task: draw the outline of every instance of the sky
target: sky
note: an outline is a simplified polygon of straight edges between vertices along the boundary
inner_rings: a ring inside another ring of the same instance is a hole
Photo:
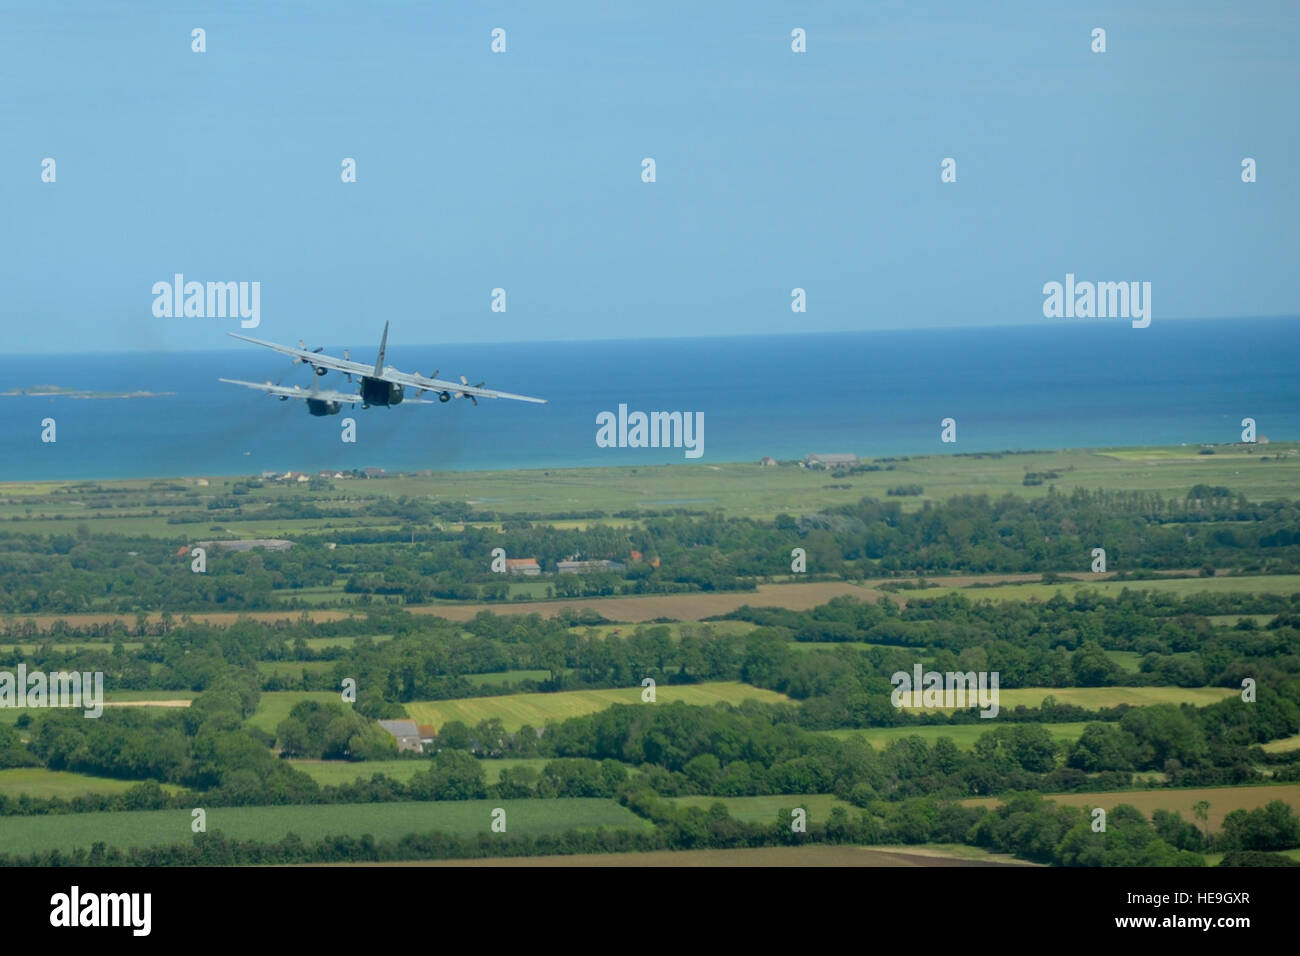
[[[1043,317],[1043,283],[1077,279],[1151,282],[1153,319],[1300,314],[1296,262],[1300,216],[1300,3],[1237,3],[611,2],[517,3],[13,3],[0,1],[0,318],[9,352],[229,349],[238,319],[154,316],[154,284],[182,273],[187,281],[260,282],[260,326],[245,333],[278,341],[372,348],[386,319],[393,344],[676,337],[1085,321]],[[1257,182],[1241,182],[1242,158],[1256,160]],[[940,182],[943,159],[956,160],[956,182]],[[341,182],[343,159],[356,160],[356,183]],[[806,30],[806,53],[791,51],[793,29]],[[806,312],[791,311],[792,289],[805,289]],[[1096,27],[1106,29],[1106,53],[1091,51]],[[194,27],[205,30],[206,53],[192,52]],[[505,29],[505,53],[491,51],[493,29]],[[654,158],[656,182],[642,182],[645,157]],[[55,159],[55,182],[42,182],[44,159]],[[505,289],[505,312],[491,311],[496,288]]]

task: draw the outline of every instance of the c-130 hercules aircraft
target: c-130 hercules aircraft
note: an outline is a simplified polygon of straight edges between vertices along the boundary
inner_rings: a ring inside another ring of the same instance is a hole
[[[223,378],[219,378],[222,382],[239,385],[261,391],[276,396],[283,402],[291,398],[306,400],[309,413],[313,416],[324,416],[338,414],[344,403],[353,405],[362,400],[360,395],[344,393],[333,390],[320,390],[315,379],[310,390],[295,386],[282,386],[269,382],[259,383]]]
[[[294,364],[309,364],[319,377],[330,370],[342,372],[352,383],[354,374],[360,378],[360,390],[357,396],[330,395],[337,400],[326,407],[331,411],[311,410],[313,414],[332,414],[338,410],[337,399],[359,401],[365,409],[372,405],[393,406],[405,401],[426,404],[432,403],[419,398],[425,391],[436,393],[440,402],[450,401],[453,397],[470,399],[477,406],[477,398],[507,399],[546,405],[548,400],[483,388],[483,382],[471,386],[462,374],[460,383],[438,380],[436,371],[429,377],[403,372],[384,364],[389,323],[386,321],[376,361],[373,367],[352,361],[346,349],[342,359],[322,354],[320,349],[308,350],[302,342],[298,348],[273,343],[230,332],[230,336],[294,357]],[[286,393],[250,383],[222,380],[245,385],[287,397]],[[409,386],[418,389],[414,399],[405,399],[404,389]],[[310,392],[300,397],[309,398]]]

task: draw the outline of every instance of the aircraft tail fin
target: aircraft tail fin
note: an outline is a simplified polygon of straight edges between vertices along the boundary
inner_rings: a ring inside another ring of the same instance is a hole
[[[383,368],[386,349],[386,342],[389,324],[386,320],[374,372],[375,377],[380,377],[383,373]]]

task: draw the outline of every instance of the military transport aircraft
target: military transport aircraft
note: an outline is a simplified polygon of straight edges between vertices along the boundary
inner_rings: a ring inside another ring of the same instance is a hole
[[[283,401],[293,398],[306,400],[309,413],[314,416],[323,416],[337,414],[344,403],[355,405],[362,400],[360,395],[343,393],[333,390],[320,390],[314,380],[312,389],[303,389],[297,386],[282,386],[268,382],[264,384],[221,378],[218,381],[244,386],[277,396]]]
[[[268,348],[293,357],[295,364],[302,363],[310,365],[318,376],[332,370],[343,372],[351,383],[353,374],[360,377],[360,400],[365,408],[374,405],[390,406],[400,404],[404,399],[404,387],[417,388],[415,401],[426,391],[436,393],[440,402],[446,402],[454,398],[468,398],[477,406],[477,398],[509,399],[545,405],[548,400],[483,388],[483,382],[471,386],[463,374],[459,383],[438,380],[436,371],[429,377],[403,372],[384,364],[388,326],[386,321],[377,358],[373,367],[351,360],[346,350],[342,359],[322,354],[320,349],[308,350],[302,342],[298,348],[280,345],[231,332],[232,337]]]

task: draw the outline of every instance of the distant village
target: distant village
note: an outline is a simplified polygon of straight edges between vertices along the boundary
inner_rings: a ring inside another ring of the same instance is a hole
[[[801,460],[779,461],[771,456],[763,456],[758,463],[762,466],[796,466],[801,468],[820,469],[829,469],[858,466],[859,458],[855,454],[841,453],[832,453],[828,454],[808,454]]]
[[[577,574],[620,571],[625,569],[628,563],[636,564],[646,560],[642,552],[633,549],[629,554],[627,563],[608,559],[583,559],[576,554],[556,562],[555,573],[560,574],[570,573]],[[543,573],[543,569],[535,557],[505,559],[505,570],[509,575],[537,576]],[[647,563],[657,569],[660,565],[660,558],[651,556]]]
[[[322,470],[312,474],[292,470],[281,472],[274,470],[262,471],[259,477],[266,481],[277,481],[289,483],[304,483],[316,479],[370,479],[387,477],[386,469],[375,467],[367,467],[362,469],[334,470]],[[413,473],[417,476],[426,477],[434,473],[430,470],[423,470]]]
[[[378,467],[366,467],[359,469],[335,470],[322,470],[312,473],[293,470],[264,470],[258,476],[261,480],[289,483],[305,483],[315,479],[337,480],[356,479],[373,479],[389,477],[386,469]],[[780,461],[771,456],[763,456],[758,463],[762,466],[796,466],[801,468],[828,469],[858,466],[862,462],[857,455],[846,453],[818,453],[806,455],[803,459]],[[430,468],[407,473],[415,477],[432,477],[435,473]]]

